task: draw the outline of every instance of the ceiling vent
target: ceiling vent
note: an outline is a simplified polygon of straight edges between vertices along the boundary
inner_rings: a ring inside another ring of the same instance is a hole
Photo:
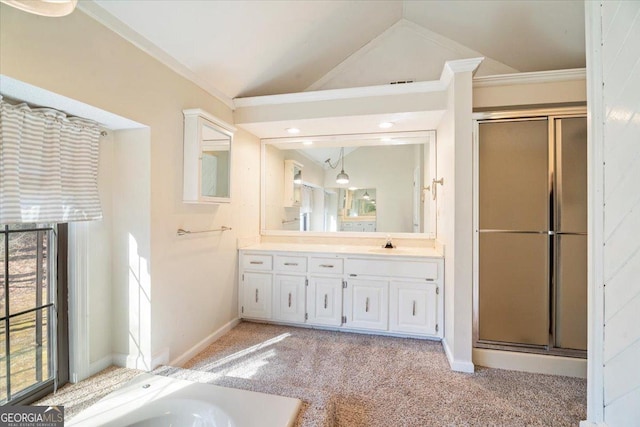
[[[393,81],[389,83],[392,85],[401,84],[413,83],[415,81],[413,80],[401,80],[397,81]]]

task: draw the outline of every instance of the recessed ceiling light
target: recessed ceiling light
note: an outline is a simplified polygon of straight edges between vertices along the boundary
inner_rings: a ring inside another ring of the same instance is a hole
[[[287,128],[286,131],[290,134],[298,134],[300,131],[300,129],[293,127],[289,128]]]
[[[358,190],[358,187],[348,187],[349,190],[352,191]]]
[[[383,122],[379,123],[379,128],[383,129],[387,129],[392,127],[394,124],[391,122]]]
[[[305,140],[301,143],[303,143],[303,145],[312,145],[313,143],[313,141],[309,140]]]
[[[381,141],[384,142],[391,142],[392,140],[392,138],[391,138],[385,137],[387,138],[381,138]]]

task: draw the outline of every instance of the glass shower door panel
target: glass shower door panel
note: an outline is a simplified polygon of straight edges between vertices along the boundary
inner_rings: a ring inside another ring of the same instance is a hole
[[[548,134],[548,120],[539,120],[502,122],[487,122],[479,124],[479,229],[535,231],[548,230],[549,218]]]
[[[586,118],[580,117],[578,118],[568,118],[556,119],[555,123],[556,129],[556,154],[557,176],[558,222],[557,231],[570,232],[587,232],[587,127]]]
[[[560,235],[556,237],[558,254],[557,272],[555,322],[555,346],[560,348],[586,350],[587,344],[587,235]]]
[[[548,345],[549,340],[549,237],[544,234],[490,233],[481,233],[479,237],[479,340],[484,341],[542,346]]]

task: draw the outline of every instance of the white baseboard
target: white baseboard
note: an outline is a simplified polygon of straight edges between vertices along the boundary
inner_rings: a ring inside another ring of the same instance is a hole
[[[587,376],[587,361],[584,359],[548,355],[495,350],[489,349],[473,349],[473,360],[475,364],[492,368],[556,375],[584,378]]]
[[[137,369],[145,371],[149,371],[152,369],[143,356],[139,355],[133,355],[122,353],[115,353],[112,358],[113,364],[117,366],[124,367],[131,369]]]
[[[579,427],[608,427],[606,423],[600,422],[601,423],[589,421],[587,420],[582,420],[584,421],[580,421]]]
[[[152,370],[159,366],[163,365],[167,365],[169,362],[169,356],[170,352],[169,348],[163,348],[160,352],[155,355],[152,356],[151,366],[151,370]]]
[[[200,352],[223,335],[240,323],[240,319],[236,318],[224,325],[181,355],[170,362],[169,365],[176,367],[181,367]]]
[[[127,359],[128,355],[123,353],[114,353],[112,356],[112,361],[114,365],[121,367],[126,367],[127,365]]]
[[[442,345],[451,368],[454,371],[468,373],[475,373],[475,368],[474,363],[465,361],[457,361],[455,360],[446,340],[443,337],[442,341]]]
[[[101,371],[114,364],[113,363],[114,358],[113,355],[108,355],[94,362],[90,363],[89,370],[89,376],[92,376]]]

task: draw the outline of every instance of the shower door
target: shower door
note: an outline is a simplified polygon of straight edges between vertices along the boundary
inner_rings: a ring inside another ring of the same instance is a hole
[[[586,349],[586,274],[587,270],[586,201],[586,117],[541,115],[529,117],[483,120],[478,123],[478,186],[477,195],[478,217],[477,241],[478,255],[478,278],[476,288],[474,342],[476,347],[560,354],[583,357]]]

